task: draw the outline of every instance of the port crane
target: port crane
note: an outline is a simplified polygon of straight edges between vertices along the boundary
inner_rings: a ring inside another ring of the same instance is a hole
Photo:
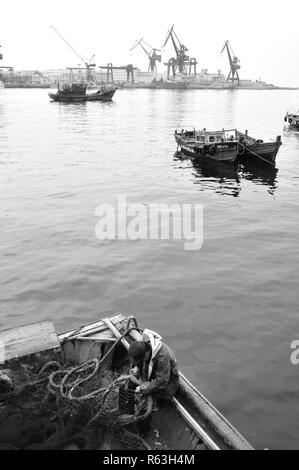
[[[130,64],[122,66],[113,66],[112,62],[107,64],[108,65],[101,65],[97,67],[102,70],[106,70],[106,82],[109,83],[114,83],[113,71],[116,70],[121,70],[126,71],[127,79],[127,83],[129,83],[131,77],[131,82],[133,85],[134,81],[134,74],[138,67],[134,67],[133,64]]]
[[[192,66],[194,70],[194,75],[196,75],[196,68],[197,62],[195,58],[191,58],[185,53],[189,50],[185,45],[181,43],[177,35],[174,30],[174,24],[170,29],[167,34],[166,39],[162,47],[163,49],[169,40],[171,40],[173,46],[175,51],[176,56],[169,59],[168,63],[166,63],[167,67],[167,77],[169,80],[170,72],[171,70],[174,78],[178,70],[181,73],[187,74],[191,75]],[[186,69],[189,64],[189,71]]]
[[[73,47],[62,35],[53,25],[50,26],[56,33],[64,42],[74,53],[80,60],[85,66],[87,73],[87,81],[95,81],[94,79],[93,70],[96,65],[95,63],[92,63],[94,59],[94,54],[89,61],[87,61],[83,58],[81,56]],[[79,67],[77,68],[74,67],[73,70],[80,69]]]
[[[152,48],[149,44],[145,42],[143,38],[141,38],[135,42],[133,46],[130,50],[131,51],[137,47],[139,45],[143,50],[146,54],[149,60],[149,64],[148,71],[154,72],[157,71],[156,61],[157,62],[161,62],[161,55],[156,53],[161,51],[160,50],[156,48]]]
[[[230,71],[227,78],[227,82],[231,81],[234,85],[235,81],[237,81],[238,85],[240,81],[238,71],[241,68],[239,64],[240,60],[236,57],[228,40],[225,43],[221,52],[221,55],[226,48],[228,56],[230,67]]]

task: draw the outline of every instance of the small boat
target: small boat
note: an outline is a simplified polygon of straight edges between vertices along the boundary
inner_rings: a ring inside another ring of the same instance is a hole
[[[236,136],[239,140],[239,148],[238,155],[241,156],[260,159],[259,160],[271,163],[275,163],[276,157],[280,147],[282,144],[281,140],[281,136],[277,136],[275,141],[269,141],[265,142],[261,139],[256,139],[248,135],[248,131],[245,131],[245,134],[235,129]]]
[[[289,123],[291,127],[293,127],[299,129],[299,110],[295,110],[291,111],[287,111],[287,112],[284,118],[285,122]]]
[[[107,88],[103,87],[99,88],[96,92],[88,93],[86,84],[81,84],[74,83],[70,84],[64,84],[61,90],[58,83],[58,91],[55,93],[52,92],[48,94],[52,101],[72,103],[76,102],[99,101],[111,101],[118,87]]]
[[[264,142],[263,140],[254,138],[249,136],[246,130],[244,134],[236,129],[224,129],[220,131],[212,132],[207,132],[206,129],[196,131],[194,128],[192,131],[182,130],[181,132],[175,131],[175,139],[182,152],[186,155],[192,158],[202,158],[220,161],[234,162],[239,157],[248,157],[271,163],[274,163],[279,149],[282,144],[281,140],[281,136],[277,136],[275,141],[270,141]]]
[[[191,131],[175,131],[175,139],[182,153],[193,159],[206,159],[224,162],[234,162],[238,156],[239,146],[239,141],[235,134],[235,132],[223,130],[217,131],[197,130]]]
[[[7,393],[0,392],[0,447],[38,449],[89,449],[90,436],[100,432],[96,441],[96,450],[118,450],[143,448],[149,450],[159,449],[176,450],[249,450],[254,449],[247,441],[186,377],[180,372],[180,389],[170,403],[156,411],[152,408],[150,396],[143,396],[147,401],[137,411],[136,395],[123,383],[130,380],[130,369],[127,351],[130,343],[135,340],[140,340],[143,332],[139,327],[134,317],[117,314],[58,335],[51,321],[43,321],[8,330],[0,331],[1,358],[0,373],[2,378],[11,374],[11,378],[7,380]],[[145,437],[140,436],[140,424],[150,412],[152,417],[151,426]],[[37,431],[42,406],[42,412],[56,410],[56,418],[43,415],[46,429]],[[76,428],[70,426],[70,416],[78,426],[77,412],[87,421],[81,421],[80,434],[73,435]],[[22,425],[26,426],[26,445],[20,428],[20,410],[24,409],[24,421]],[[27,420],[31,418],[34,424],[33,442],[28,442],[27,436],[31,435]],[[21,434],[21,442],[23,447],[19,447],[11,435],[12,431]],[[12,415],[8,412],[17,412],[16,429],[12,428]],[[91,380],[97,380],[96,385],[104,388],[92,390]],[[134,439],[130,444],[122,442],[125,436]],[[21,399],[26,400],[26,385],[28,388],[28,402],[22,403]],[[37,409],[34,409],[34,397],[37,392]],[[129,415],[127,407],[130,399],[131,408]],[[17,408],[12,400],[19,399]],[[59,431],[59,426],[63,426],[63,436]],[[9,416],[10,422],[4,420],[5,416]],[[101,372],[108,371],[101,379]],[[66,415],[68,419],[67,423],[63,422]],[[12,390],[12,382],[17,383]],[[113,419],[108,419],[113,413]],[[27,382],[21,382],[21,378]]]

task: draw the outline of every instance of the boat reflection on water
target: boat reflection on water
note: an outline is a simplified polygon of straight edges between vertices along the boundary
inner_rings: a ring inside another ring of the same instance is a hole
[[[273,195],[277,187],[277,179],[278,169],[275,165],[257,161],[253,161],[250,157],[246,159],[242,159],[240,163],[238,163],[239,169],[239,173],[240,177],[244,179],[249,180],[258,185],[263,185],[268,187],[268,192]]]
[[[209,160],[194,161],[189,159],[180,152],[176,152],[174,156],[176,161],[184,162],[188,162],[188,168],[192,167],[195,171],[193,175],[195,179],[194,183],[199,185],[201,191],[206,190],[210,190],[223,195],[238,197],[242,189],[242,181],[247,180],[252,182],[257,185],[262,185],[266,186],[269,193],[274,194],[277,184],[277,176],[278,170],[275,165],[263,162],[255,161],[249,158],[243,158],[232,163],[211,161]]]

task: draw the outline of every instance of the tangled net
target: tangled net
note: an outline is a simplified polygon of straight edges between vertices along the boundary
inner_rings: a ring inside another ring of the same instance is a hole
[[[76,443],[81,448],[99,448],[104,440],[104,436],[107,431],[116,435],[120,441],[126,436],[130,446],[150,449],[149,445],[138,435],[138,423],[146,419],[152,413],[153,401],[151,396],[139,396],[134,393],[134,389],[140,382],[133,375],[127,374],[119,375],[106,368],[100,367],[102,360],[95,358],[75,367],[67,365],[63,367],[57,361],[51,361],[45,364],[36,375],[27,373],[27,381],[16,387],[13,391],[0,395],[0,400],[7,404],[11,403],[15,409],[19,410],[22,422],[28,423],[35,419],[35,423],[41,420],[42,432],[30,434],[26,431],[28,439],[23,436],[10,442],[18,448],[62,448],[70,442]],[[2,434],[0,425],[0,447],[2,436],[7,436],[5,430]],[[0,410],[0,419],[4,424],[3,417]]]

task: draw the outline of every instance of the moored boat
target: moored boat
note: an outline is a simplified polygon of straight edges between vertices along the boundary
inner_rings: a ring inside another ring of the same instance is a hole
[[[85,326],[57,335],[51,321],[44,321],[0,332],[0,341],[2,357],[1,371],[11,377],[7,381],[8,392],[0,394],[0,446],[20,448],[11,436],[5,416],[9,415],[9,406],[15,407],[13,400],[19,400],[17,418],[20,423],[21,398],[26,399],[26,386],[30,392],[27,402],[23,403],[26,431],[30,434],[26,420],[33,414],[35,430],[31,442],[24,444],[24,436],[21,432],[22,448],[48,449],[93,448],[109,450],[128,449],[128,443],[124,444],[124,437],[132,437],[131,449],[142,448],[149,450],[159,449],[178,450],[220,450],[224,449],[251,450],[252,446],[246,440],[198,390],[180,372],[180,387],[172,402],[157,411],[153,409],[150,397],[139,406],[126,384],[131,378],[127,350],[132,341],[141,339],[143,330],[139,328],[134,317],[117,314]],[[39,388],[37,408],[43,412],[58,408],[58,415],[45,416],[48,428],[37,433],[39,415],[33,407],[35,388]],[[140,435],[139,424],[150,415],[152,415],[151,429],[144,440]],[[81,418],[80,431],[70,425],[70,416],[78,418],[78,412]],[[90,441],[96,434],[97,438],[90,448]],[[59,433],[59,425],[63,426],[63,437]],[[26,383],[20,382],[20,376],[25,377]],[[131,410],[127,410],[129,397]],[[16,434],[22,431],[17,425]],[[63,420],[68,415],[67,425]]]
[[[181,132],[175,131],[175,139],[179,147],[183,153],[191,158],[196,159],[203,158],[212,160],[234,162],[239,157],[249,157],[253,159],[257,158],[264,162],[274,163],[279,149],[282,144],[281,140],[281,136],[277,136],[275,141],[267,141],[265,142],[261,139],[257,139],[249,136],[246,130],[244,134],[236,129],[224,129],[214,132],[207,132],[206,129],[196,131],[194,128],[192,131],[182,130]]]
[[[50,92],[49,96],[53,101],[62,102],[72,103],[76,102],[99,101],[111,101],[118,87],[105,88],[107,87],[100,87],[96,92],[88,93],[86,84],[81,84],[73,83],[71,84],[64,84],[61,90],[58,84],[58,90],[56,93]]]
[[[281,136],[277,136],[275,141],[267,141],[265,142],[261,139],[256,139],[249,136],[247,131],[243,133],[235,129],[236,136],[239,140],[239,150],[238,155],[252,158],[256,158],[262,161],[271,163],[275,163],[276,157],[280,147],[282,144],[281,140]]]
[[[175,131],[175,139],[179,147],[184,154],[194,159],[207,159],[224,162],[234,162],[238,155],[238,140],[233,132],[224,130],[217,131],[197,130],[191,131]]]

